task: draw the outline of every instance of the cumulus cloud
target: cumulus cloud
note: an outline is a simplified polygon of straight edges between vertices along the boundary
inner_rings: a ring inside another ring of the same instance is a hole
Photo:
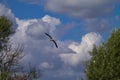
[[[38,21],[30,25],[26,31],[26,34],[31,36],[33,39],[33,37],[39,39],[40,39],[41,35],[44,35],[44,33],[49,33],[49,25],[40,20],[38,20]]]
[[[42,18],[43,22],[47,22],[48,23],[52,26],[56,26],[56,25],[60,24],[60,20],[56,18],[52,17],[48,15],[46,15]]]
[[[47,15],[45,16],[41,19],[35,19],[23,20],[19,20],[17,17],[17,22],[19,26],[17,29],[17,33],[15,35],[17,36],[13,36],[17,38],[15,39],[19,39],[19,37],[23,37],[21,38],[24,39],[24,40],[22,40],[23,41],[26,39],[29,38],[35,39],[39,40],[44,39],[46,38],[45,33],[49,33],[53,35],[53,31],[57,28],[55,27],[60,24],[60,20],[53,17],[51,17]],[[16,40],[16,41],[20,41],[20,42],[22,41],[20,40]]]
[[[27,60],[24,62],[29,62],[29,60],[33,62],[35,66],[36,64],[38,67],[40,63],[43,62],[47,61],[51,63],[54,60],[59,58],[58,54],[60,54],[64,52],[69,53],[69,52],[73,52],[72,50],[67,47],[70,42],[69,41],[67,42],[62,42],[58,40],[55,37],[56,34],[52,33],[54,32],[55,29],[56,31],[56,26],[60,24],[60,20],[58,19],[47,15],[40,19],[35,19],[23,20],[17,19],[17,22],[19,26],[18,27],[16,32],[14,36],[11,37],[11,41],[14,43],[18,43],[23,44],[24,48],[25,48],[24,52],[26,56],[29,56],[27,57],[23,57],[26,58],[22,60]],[[57,43],[59,47],[59,49],[57,49],[53,43],[49,41],[49,39],[45,34],[46,32],[51,34],[56,40]]]
[[[11,9],[10,9],[5,6],[1,4],[0,5],[0,16],[6,16],[8,20],[9,19],[11,22],[12,20],[13,26],[12,27],[14,31],[15,31],[17,27],[16,18],[12,12]]]
[[[42,21],[48,23],[50,27],[53,27],[51,28],[50,29],[50,33],[53,33],[55,30],[57,25],[59,25],[61,23],[60,20],[55,18],[48,15],[45,15],[42,19]]]
[[[99,45],[101,43],[102,39],[101,35],[100,35],[96,33],[90,32],[92,33],[89,33],[82,37],[82,39],[81,43],[79,43],[73,42],[73,43],[69,45],[69,48],[76,52],[76,54],[60,54],[61,59],[66,63],[64,64],[68,64],[74,66],[78,65],[79,63],[83,61],[91,59],[90,58],[90,56],[88,52],[89,51],[92,49],[93,45],[94,44]]]
[[[45,74],[43,78],[47,78],[46,80],[50,77],[52,80],[51,76],[52,77],[56,74],[57,70],[61,70],[62,70],[62,66],[64,65],[63,60],[62,62],[58,54],[69,53],[67,54],[71,54],[74,52],[67,46],[73,41],[65,41],[63,42],[59,40],[56,37],[56,41],[58,44],[59,48],[56,48],[53,43],[52,44],[49,40],[49,38],[45,37],[44,33],[47,32],[51,34],[55,34],[54,33],[54,31],[52,33],[49,31],[53,30],[56,30],[56,26],[59,24],[60,24],[60,20],[56,18],[52,17],[51,17],[47,15],[48,19],[47,20],[45,15],[42,19],[33,19],[25,20],[21,20],[17,18],[18,27],[14,36],[11,37],[11,39],[12,43],[23,44],[24,48],[24,51],[25,57],[23,57],[22,61],[22,65],[23,63],[26,67],[27,66],[29,62],[30,63],[38,68],[44,70],[42,71],[46,71],[42,74]],[[53,26],[55,27],[54,29],[50,29],[54,27]],[[59,71],[59,75],[61,72]],[[33,31],[38,30],[35,32]],[[69,75],[68,77],[70,77]],[[57,76],[56,78],[58,78]],[[55,39],[55,36],[54,37]],[[48,74],[50,75],[47,75]]]

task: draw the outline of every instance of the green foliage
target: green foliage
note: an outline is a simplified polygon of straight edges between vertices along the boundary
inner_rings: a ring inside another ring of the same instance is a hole
[[[120,80],[120,28],[115,30],[114,30],[109,38],[107,42],[98,47],[94,46],[93,50],[90,53],[92,57],[90,61],[87,63],[86,68],[86,72],[87,80]]]
[[[12,27],[11,28],[12,24],[10,20],[9,20],[4,16],[0,16],[0,52],[3,46],[1,46],[7,43],[9,39],[9,34],[10,36],[13,32]]]
[[[11,21],[10,21],[4,16],[0,16],[0,40],[1,38],[4,39],[9,36],[9,35],[13,33],[12,28],[11,29],[12,24]]]
[[[9,73],[4,71],[4,73],[3,71],[0,75],[0,80],[5,80],[7,79],[5,78],[10,79],[10,77]]]

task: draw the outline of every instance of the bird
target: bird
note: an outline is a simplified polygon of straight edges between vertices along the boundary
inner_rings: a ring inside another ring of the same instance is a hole
[[[44,34],[46,35],[50,38],[50,42],[51,40],[55,45],[57,49],[58,47],[58,46],[56,42],[52,37],[52,36],[47,33]]]

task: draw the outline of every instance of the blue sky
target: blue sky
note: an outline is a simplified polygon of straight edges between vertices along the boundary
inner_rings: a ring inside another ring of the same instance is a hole
[[[6,0],[2,1],[2,0],[0,1],[5,4],[6,6],[7,4],[7,7],[11,8],[11,9],[15,16],[21,19],[25,19],[40,18],[47,14],[49,15],[60,19],[62,24],[66,24],[69,23],[74,22],[79,25],[74,25],[77,26],[71,29],[73,30],[68,30],[65,35],[64,34],[61,38],[62,40],[69,39],[73,39],[74,37],[74,40],[78,41],[81,39],[77,37],[81,36],[79,37],[82,37],[82,35],[88,32],[91,32],[92,30],[88,30],[86,29],[89,25],[87,27],[83,27],[85,26],[83,25],[87,23],[85,22],[84,24],[84,20],[86,18],[80,17],[73,17],[70,15],[71,16],[67,16],[67,15],[63,13],[63,14],[61,13],[48,10],[46,10],[44,6],[45,6],[45,2],[43,5],[43,1],[35,0],[36,1],[28,0],[11,0],[13,1]],[[105,14],[98,16],[92,18],[100,19],[104,19],[110,23],[110,24],[113,28],[119,26],[119,20],[117,20],[117,21],[113,19],[117,16],[119,17],[120,12],[119,8],[120,10],[120,6],[118,2],[117,4],[113,6],[112,4],[113,8],[114,7],[109,13],[104,15]],[[109,33],[107,33],[103,35],[106,41],[106,36],[108,39],[107,35],[108,37]],[[101,30],[100,32],[96,30],[94,30],[93,31],[101,33]],[[78,35],[80,36],[76,36],[76,32],[80,34]],[[104,29],[103,31],[105,32]],[[70,36],[67,35],[72,35]]]
[[[22,62],[24,65],[30,62],[35,66],[43,71],[44,76],[43,74],[42,80],[71,80],[75,80],[81,77],[85,78],[85,76],[83,62],[90,59],[90,56],[88,52],[92,49],[92,45],[94,44],[99,45],[102,41],[106,41],[110,35],[111,31],[114,29],[119,27],[120,23],[120,0],[105,0],[107,1],[101,0],[11,0],[13,1],[7,0],[3,0],[5,1],[0,0],[1,4],[0,5],[0,15],[4,15],[6,16],[13,22],[16,32],[11,38],[13,43],[18,43],[23,44],[25,48],[24,52],[26,56],[25,57]],[[43,34],[47,32],[51,34],[55,39],[58,44],[59,47],[60,48],[56,49],[53,44],[49,42],[48,38]]]

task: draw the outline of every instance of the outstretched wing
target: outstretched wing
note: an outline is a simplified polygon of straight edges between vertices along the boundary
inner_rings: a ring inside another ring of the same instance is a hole
[[[44,33],[51,39],[53,39],[48,33]]]
[[[47,33],[45,33],[45,36],[46,34],[55,45],[57,49],[58,47],[58,46],[56,42],[52,37],[53,36],[51,36]]]
[[[58,47],[58,46],[55,40],[52,40],[56,47],[57,49]]]

